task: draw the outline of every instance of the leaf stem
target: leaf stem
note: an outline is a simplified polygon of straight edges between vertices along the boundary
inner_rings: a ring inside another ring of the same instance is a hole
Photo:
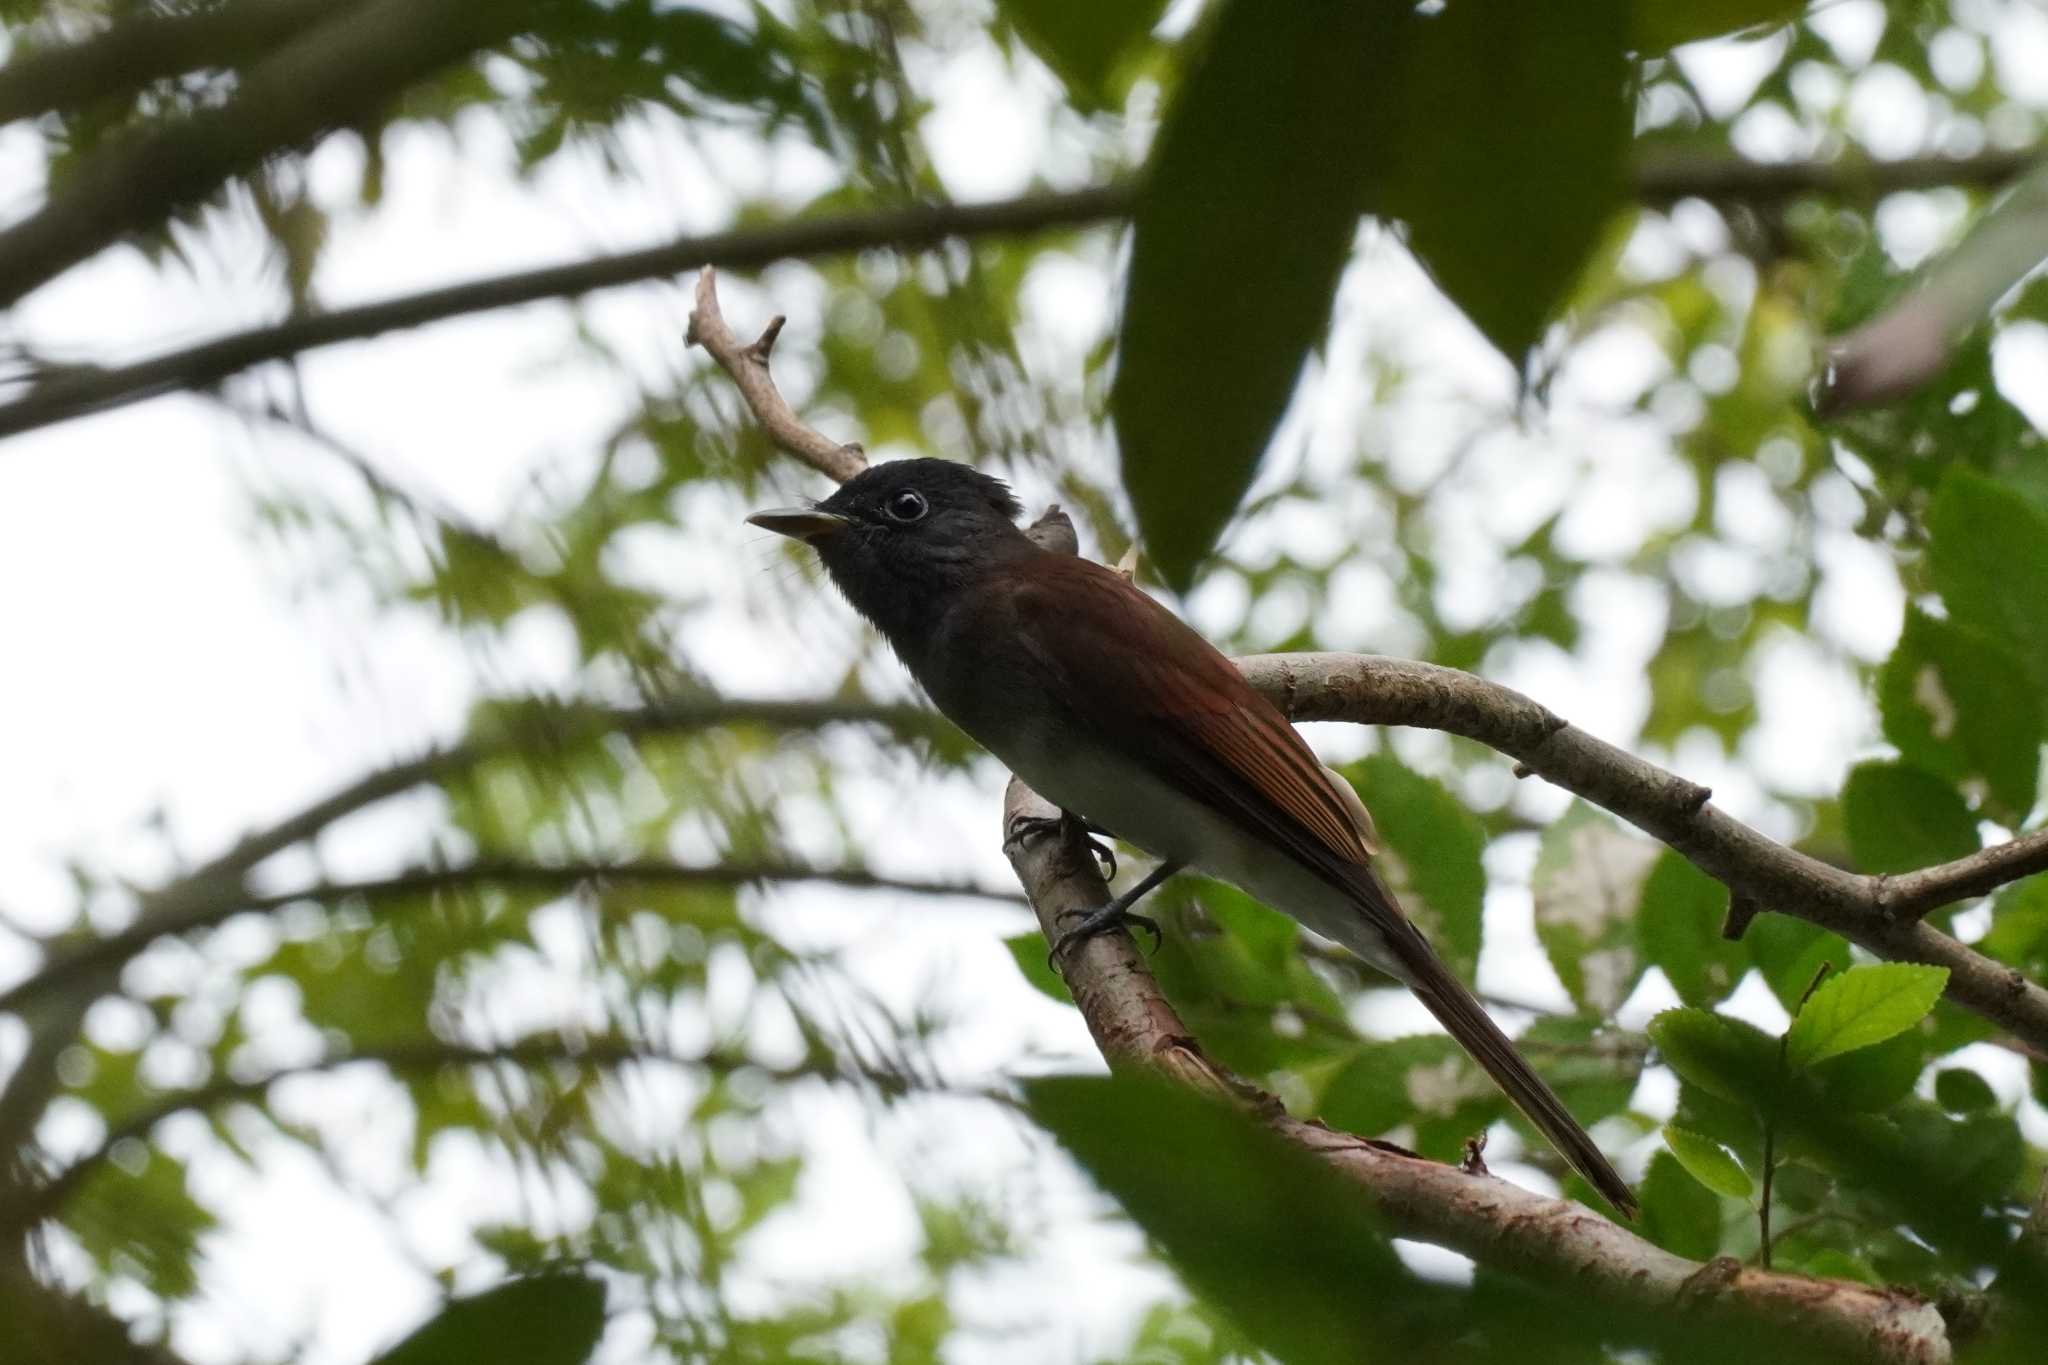
[[[1775,1169],[1775,1095],[1771,1107],[1763,1113],[1763,1149],[1758,1210],[1759,1232],[1758,1263],[1766,1271],[1772,1268],[1771,1202]],[[1802,993],[1792,1012],[1794,1019],[1833,968],[1831,961],[1824,960]],[[1782,1088],[1790,1029],[1780,1036],[1777,1059],[1778,1088]]]

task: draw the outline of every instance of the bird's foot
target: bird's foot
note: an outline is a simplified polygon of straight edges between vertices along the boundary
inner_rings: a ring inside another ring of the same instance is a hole
[[[1082,841],[1101,865],[1105,880],[1115,879],[1118,867],[1116,855],[1108,844],[1094,836],[1078,818],[1063,813],[1059,816],[1020,816],[1012,821],[1003,845],[1006,851],[1025,840],[1051,834],[1063,834],[1065,825],[1070,821],[1079,828]]]
[[[1154,952],[1163,942],[1163,935],[1155,919],[1130,911],[1121,898],[1093,910],[1064,912],[1059,918],[1062,923],[1072,920],[1079,922],[1062,932],[1054,942],[1049,957],[1049,963],[1056,964],[1059,958],[1072,947],[1089,938],[1119,929],[1139,928],[1152,935]]]

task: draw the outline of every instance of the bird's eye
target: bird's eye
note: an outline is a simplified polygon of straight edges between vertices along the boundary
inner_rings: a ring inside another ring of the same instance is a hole
[[[921,519],[929,510],[925,497],[913,490],[905,489],[890,496],[884,506],[885,513],[894,521],[907,524]]]

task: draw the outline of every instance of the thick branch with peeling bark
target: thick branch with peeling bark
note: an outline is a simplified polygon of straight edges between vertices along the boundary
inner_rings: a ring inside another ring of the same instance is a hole
[[[1910,1292],[1745,1268],[1726,1258],[1702,1264],[1671,1254],[1577,1204],[1532,1193],[1490,1175],[1470,1173],[1287,1116],[1281,1103],[1207,1058],[1161,992],[1129,934],[1119,931],[1086,940],[1057,962],[1100,1050],[1114,1067],[1144,1067],[1242,1104],[1283,1138],[1315,1154],[1351,1181],[1393,1234],[1449,1248],[1552,1289],[1638,1315],[1676,1314],[1703,1325],[1769,1333],[1814,1351],[1819,1359],[1902,1365],[1941,1365],[1951,1359],[1946,1327],[1936,1308]],[[1011,861],[1050,942],[1062,930],[1061,916],[1104,904],[1110,894],[1093,860],[1072,831],[1010,838],[1018,818],[1056,816],[1056,809],[1014,778],[1006,795],[1002,830]]]
[[[0,438],[172,392],[204,388],[243,370],[310,350],[481,311],[570,297],[711,266],[752,269],[778,261],[874,248],[923,249],[951,239],[1020,234],[1118,221],[1128,214],[1135,195],[1127,184],[1054,194],[1034,194],[994,203],[916,205],[675,239],[649,248],[463,283],[251,329],[120,367],[81,366],[52,371],[11,402],[0,404]],[[1638,196],[1654,206],[1692,197],[1719,201],[1769,202],[1804,194],[1869,200],[1900,189],[2002,184],[2032,159],[2032,154],[1991,153],[1969,158],[1936,157],[1894,162],[1761,163],[1658,152],[1645,157],[1637,171]]]

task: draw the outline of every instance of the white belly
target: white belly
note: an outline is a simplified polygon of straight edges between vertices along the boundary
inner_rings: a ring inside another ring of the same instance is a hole
[[[1350,897],[1285,854],[1256,839],[1143,770],[1100,753],[1056,741],[1019,746],[1020,751],[997,754],[1040,795],[1162,859],[1181,862],[1233,884],[1318,933],[1340,943],[1389,975],[1402,976],[1378,935]]]

